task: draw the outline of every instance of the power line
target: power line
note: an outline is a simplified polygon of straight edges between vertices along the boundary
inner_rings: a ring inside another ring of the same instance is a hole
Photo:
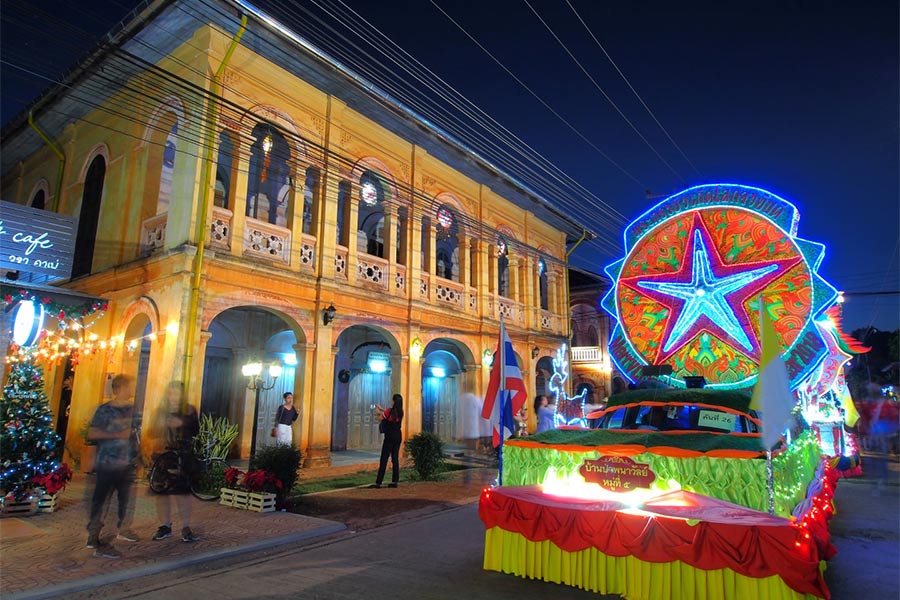
[[[594,41],[641,104],[647,112],[677,150],[698,176],[703,176],[700,172],[689,158],[662,124],[619,67],[581,16],[569,0],[565,0],[569,7]]]

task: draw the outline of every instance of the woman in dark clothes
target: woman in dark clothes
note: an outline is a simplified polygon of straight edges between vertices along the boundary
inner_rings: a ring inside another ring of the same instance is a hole
[[[400,469],[399,462],[399,452],[402,441],[402,434],[401,425],[403,417],[403,400],[401,394],[394,394],[391,401],[391,407],[386,410],[376,404],[376,418],[384,424],[382,430],[384,434],[384,439],[381,453],[379,470],[374,488],[381,488],[385,474],[389,455],[392,462],[392,481],[388,487],[394,488],[398,487]]]

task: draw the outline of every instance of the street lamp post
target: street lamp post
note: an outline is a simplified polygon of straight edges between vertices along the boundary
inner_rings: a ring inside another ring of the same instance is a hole
[[[282,366],[277,362],[272,363],[268,368],[268,374],[271,379],[271,383],[266,386],[262,375],[263,367],[261,362],[251,362],[246,364],[242,368],[242,374],[249,379],[248,385],[248,389],[255,391],[253,422],[251,436],[251,447],[250,460],[252,461],[255,455],[257,438],[259,405],[261,392],[270,390],[274,388],[278,378],[282,373]]]

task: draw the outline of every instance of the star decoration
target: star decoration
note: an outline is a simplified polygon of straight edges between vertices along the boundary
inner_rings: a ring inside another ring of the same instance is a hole
[[[799,262],[800,258],[772,260],[754,265],[727,265],[723,261],[699,217],[695,216],[688,247],[678,270],[673,273],[638,277],[623,281],[629,287],[667,307],[669,315],[662,338],[664,340],[658,362],[660,363],[700,330],[705,330],[723,340],[731,343],[752,355],[759,352],[759,342],[752,338],[751,317],[744,308],[745,301],[763,290],[770,283]]]

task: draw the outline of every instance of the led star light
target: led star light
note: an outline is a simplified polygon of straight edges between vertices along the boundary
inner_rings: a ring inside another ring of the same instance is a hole
[[[706,247],[699,230],[694,230],[693,243],[694,243],[691,281],[686,283],[659,281],[638,281],[637,285],[642,288],[686,301],[662,349],[667,352],[689,332],[691,328],[701,317],[706,316],[748,351],[752,351],[753,347],[747,335],[738,322],[733,309],[726,300],[727,295],[741,289],[778,269],[778,265],[774,264],[730,275],[717,277],[713,270]]]
[[[823,245],[797,237],[799,214],[795,206],[767,190],[735,184],[715,184],[692,187],[672,196],[650,208],[624,229],[624,257],[604,269],[613,283],[600,305],[616,320],[609,341],[610,362],[630,381],[640,380],[645,366],[670,365],[674,370],[668,381],[683,386],[687,376],[703,376],[712,388],[741,388],[753,385],[757,376],[759,356],[759,312],[764,309],[772,317],[793,390],[815,373],[828,351],[816,321],[837,298],[837,292],[817,272],[825,254]]]

